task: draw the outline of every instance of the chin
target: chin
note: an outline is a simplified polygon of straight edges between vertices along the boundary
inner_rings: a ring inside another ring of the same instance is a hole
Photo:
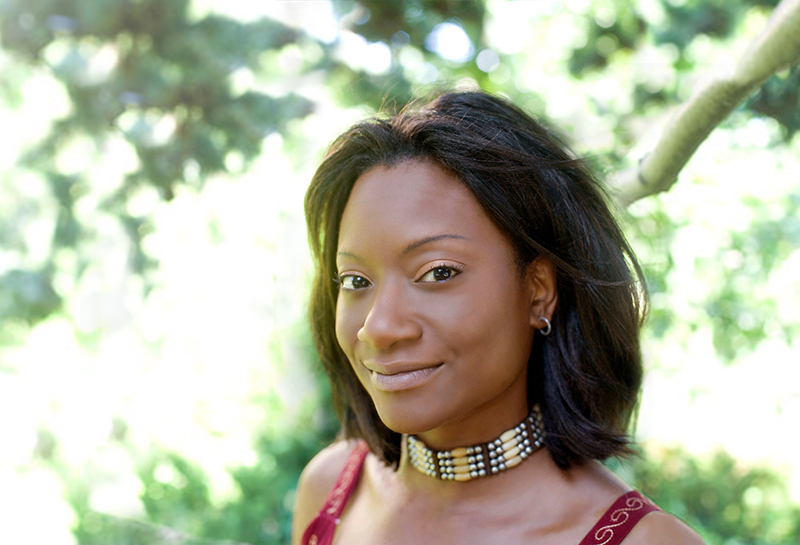
[[[408,402],[386,402],[380,399],[376,400],[373,395],[373,400],[379,417],[383,424],[396,433],[415,435],[429,431],[441,425],[442,421],[425,404],[408,400]]]

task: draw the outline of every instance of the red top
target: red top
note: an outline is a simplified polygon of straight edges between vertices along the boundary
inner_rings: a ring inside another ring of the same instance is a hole
[[[306,529],[301,540],[302,545],[330,545],[337,525],[348,500],[357,486],[365,458],[369,451],[366,443],[361,440],[350,454],[342,471],[322,508]],[[579,545],[619,545],[640,519],[650,512],[660,509],[636,490],[631,490],[618,498],[583,539]]]
[[[347,501],[357,486],[365,458],[369,451],[365,442],[359,441],[358,445],[350,454],[339,476],[333,489],[328,496],[322,508],[306,529],[301,540],[302,545],[331,545],[334,532]]]
[[[651,512],[660,510],[658,507],[636,490],[631,490],[618,498],[583,539],[579,545],[619,545],[642,517]]]

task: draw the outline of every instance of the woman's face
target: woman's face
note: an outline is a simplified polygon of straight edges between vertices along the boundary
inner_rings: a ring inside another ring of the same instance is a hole
[[[463,183],[428,161],[406,161],[392,168],[376,166],[357,179],[341,219],[337,263],[340,284],[336,325],[337,338],[384,423],[393,431],[419,434],[447,449],[444,443],[491,439],[499,427],[516,425],[527,413],[527,363],[540,315],[550,316],[555,303],[554,276],[549,262],[538,260],[521,279],[511,246]]]

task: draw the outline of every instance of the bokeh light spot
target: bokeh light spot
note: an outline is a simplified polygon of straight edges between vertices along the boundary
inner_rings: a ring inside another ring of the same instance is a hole
[[[425,44],[426,48],[436,53],[443,58],[455,62],[465,62],[473,57],[474,51],[473,44],[461,26],[450,22],[438,24],[427,38]]]
[[[479,53],[476,59],[476,63],[479,69],[487,73],[493,72],[499,66],[500,62],[499,56],[493,51],[486,49]]]

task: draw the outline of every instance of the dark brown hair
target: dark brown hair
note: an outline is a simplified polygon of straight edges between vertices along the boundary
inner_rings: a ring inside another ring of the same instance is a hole
[[[638,399],[642,376],[639,333],[646,302],[641,270],[609,207],[604,192],[584,162],[577,159],[551,130],[502,98],[479,92],[446,93],[421,109],[407,109],[389,119],[375,118],[353,126],[333,142],[312,180],[304,202],[312,253],[317,267],[310,305],[311,327],[319,354],[332,385],[334,404],[345,437],[365,439],[372,451],[390,465],[399,462],[401,437],[381,423],[373,404],[335,338],[335,321],[338,287],[334,281],[340,220],[356,178],[376,165],[392,166],[406,160],[423,159],[433,162],[463,182],[512,245],[521,271],[540,255],[550,259],[556,267],[558,302],[552,321],[552,333],[535,344],[529,359],[528,390],[530,404],[539,403],[543,412],[547,449],[560,467],[631,453],[627,429]]]

